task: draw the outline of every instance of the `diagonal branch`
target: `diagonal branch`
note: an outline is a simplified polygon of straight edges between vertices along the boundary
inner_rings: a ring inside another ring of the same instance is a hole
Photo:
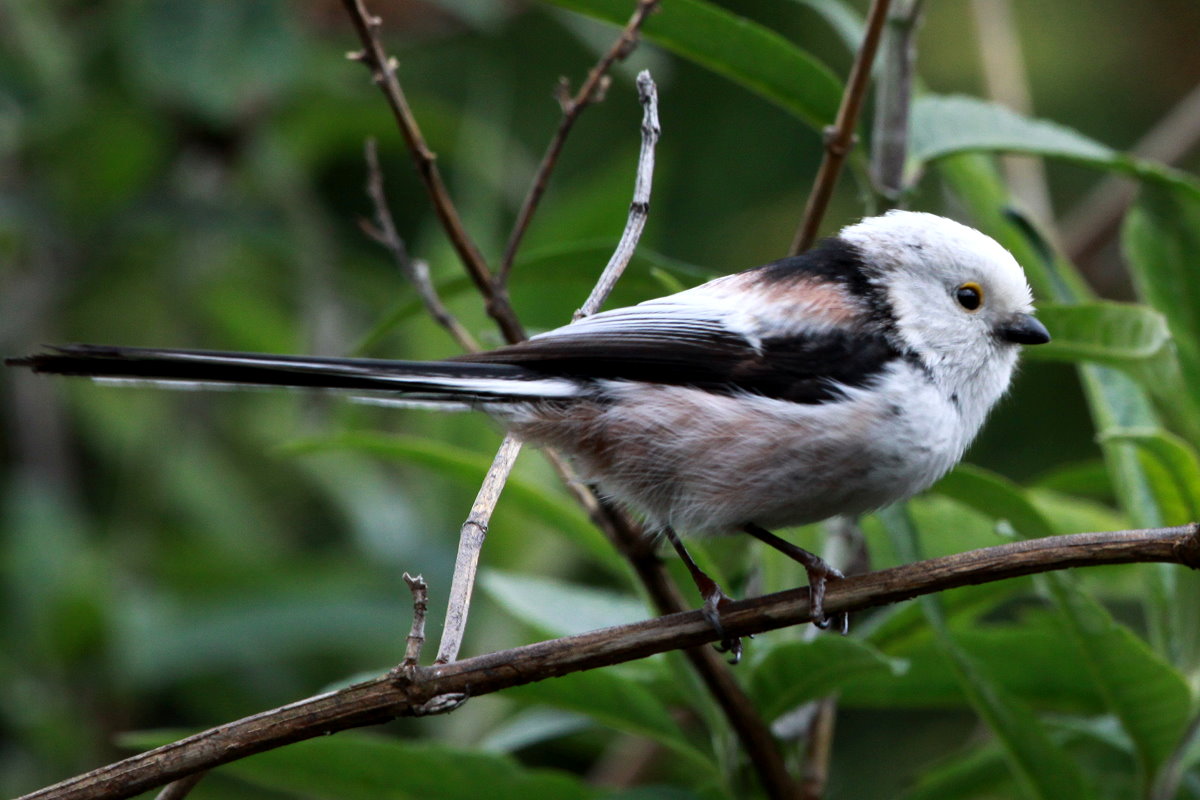
[[[472,280],[487,301],[487,310],[510,343],[525,339],[523,329],[507,301],[495,294],[493,287],[493,277],[480,251],[466,230],[438,169],[435,154],[429,149],[396,75],[396,62],[386,54],[379,33],[381,21],[366,10],[364,0],[342,0],[364,49],[349,55],[352,59],[362,62],[371,70],[372,77],[383,93],[412,155],[417,171],[431,198],[436,214]]]
[[[608,72],[615,63],[626,58],[637,44],[640,29],[660,0],[637,0],[635,11],[621,33],[592,69],[574,96],[569,96],[565,77],[560,84],[560,103],[563,113],[558,127],[549,144],[518,214],[498,268],[496,282],[499,290],[503,291],[507,284],[518,248],[546,189],[552,172],[569,134],[579,116],[589,105],[602,101],[609,82]]]
[[[831,197],[843,164],[854,145],[856,125],[862,107],[874,60],[888,12],[890,0],[872,0],[863,40],[846,85],[834,125],[824,132],[825,152],[807,202],[802,222],[792,243],[790,253],[796,254],[808,249],[815,241],[819,227]]]
[[[460,539],[443,634],[435,663],[449,663],[457,658],[463,638],[481,550],[488,526],[504,485],[521,450],[521,442],[510,434],[505,437],[481,486],[468,518],[460,529]],[[648,71],[642,71],[637,78],[639,101],[643,107],[642,144],[636,172],[634,194],[624,232],[617,247],[576,319],[582,314],[594,313],[606,299],[630,261],[640,237],[648,210],[654,163],[654,149],[660,133],[659,126],[656,87]],[[570,473],[565,463],[557,461],[556,465],[564,476]]]
[[[674,649],[697,647],[713,640],[717,635],[701,611],[692,611],[519,647],[438,666],[395,669],[391,674],[219,726],[27,795],[18,800],[89,800],[130,797],[184,776],[292,742],[412,715],[438,697],[486,694],[556,676],[627,662]],[[1072,567],[1141,562],[1177,563],[1200,569],[1200,523],[1170,528],[1079,534],[1015,542],[846,578],[828,586],[825,604],[828,613],[850,612],[892,603],[953,588]],[[810,621],[807,588],[733,603],[721,612],[727,635],[745,636]]]

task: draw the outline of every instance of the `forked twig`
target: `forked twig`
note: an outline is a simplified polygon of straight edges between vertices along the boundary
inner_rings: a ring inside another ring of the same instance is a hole
[[[427,313],[439,324],[448,331],[463,350],[474,353],[480,350],[479,345],[463,325],[451,314],[442,301],[432,280],[427,262],[411,257],[403,240],[399,235],[391,213],[384,188],[383,174],[379,161],[375,138],[368,138],[365,144],[365,157],[368,168],[366,192],[372,203],[374,211],[374,224],[361,219],[360,226],[368,236],[388,250],[401,274],[413,285]]]
[[[428,147],[396,75],[396,62],[387,55],[379,35],[381,20],[366,10],[364,0],[343,0],[343,4],[359,36],[363,49],[348,55],[369,67],[374,81],[381,89],[404,137],[418,173],[430,196],[435,212],[473,282],[487,300],[487,309],[508,341],[515,342],[525,338],[523,329],[505,298],[496,296],[493,277],[479,249],[467,232],[437,167],[435,154]]]
[[[549,144],[519,211],[497,271],[496,282],[501,289],[507,286],[517,251],[549,182],[549,178],[572,128],[582,112],[589,106],[602,100],[609,82],[608,72],[615,63],[627,57],[637,43],[639,31],[645,21],[658,4],[660,0],[637,0],[635,11],[619,36],[593,67],[575,95],[570,96],[565,77],[559,85],[559,99],[563,114],[557,129]]]
[[[425,640],[425,626],[428,607],[428,586],[421,575],[413,576],[405,571],[402,578],[408,586],[413,598],[413,620],[407,640],[403,667],[410,667],[418,664]]]

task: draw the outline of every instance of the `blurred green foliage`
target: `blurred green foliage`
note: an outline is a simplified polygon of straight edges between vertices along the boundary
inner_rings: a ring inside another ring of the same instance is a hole
[[[0,373],[0,637],[0,794],[25,792],[165,739],[135,730],[203,728],[312,694],[399,661],[411,611],[401,571],[423,572],[432,586],[436,638],[459,526],[500,435],[485,419],[345,405],[318,395],[169,393],[36,378]],[[0,333],[5,354],[60,340],[433,359],[455,349],[357,223],[365,215],[363,139],[378,137],[394,214],[411,251],[428,260],[452,310],[488,344],[498,342],[437,224],[384,105],[361,66],[343,58],[356,42],[337,2],[130,0],[90,3],[9,1],[0,6]],[[864,522],[876,566],[1028,536],[1184,522],[1200,516],[1200,316],[1200,189],[1191,177],[1122,154],[1195,83],[1200,10],[1183,0],[1027,2],[1015,4],[1036,109],[1055,126],[986,104],[969,4],[926,3],[913,134],[914,206],[956,214],[1002,240],[1027,268],[1057,342],[1027,366],[968,460],[930,495]],[[781,733],[797,705],[836,688],[841,698],[829,797],[1197,797],[1196,694],[1200,681],[1200,581],[1180,568],[1137,565],[968,588],[857,618],[848,639],[785,630],[756,638],[737,676]],[[623,225],[639,141],[632,74],[649,67],[659,84],[663,131],[648,232],[612,304],[631,302],[779,256],[797,223],[864,3],[667,0],[631,60],[617,68],[608,98],[578,123],[515,268],[513,302],[530,329],[561,325],[584,297]],[[678,653],[474,700],[452,715],[301,744],[217,770],[194,791],[201,797],[750,797],[758,790],[728,728]],[[474,237],[494,260],[559,113],[551,94],[559,74],[578,81],[607,43],[632,4],[621,0],[564,0],[544,5],[443,1],[377,3],[406,90]],[[624,567],[533,452],[525,454],[493,520],[466,650],[472,654],[649,614]],[[1105,171],[1136,177],[1144,190],[1115,247],[1074,266],[1014,225],[994,150],[1048,155],[1051,199],[1065,213]],[[698,555],[741,591],[772,591],[800,583],[802,572],[758,547],[734,539],[705,542]],[[848,178],[824,224],[830,231],[871,209]],[[613,786],[631,753],[645,759],[633,787]],[[1102,303],[1082,278],[1113,274],[1130,280],[1106,280]],[[795,539],[817,548],[819,530],[800,530]]]

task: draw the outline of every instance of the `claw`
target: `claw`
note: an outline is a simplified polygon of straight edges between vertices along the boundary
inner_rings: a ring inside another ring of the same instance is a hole
[[[722,607],[733,601],[726,595],[714,581],[711,586],[711,591],[705,593],[704,598],[703,613],[715,630],[721,641],[713,646],[718,652],[730,653],[729,664],[734,665],[739,664],[743,650],[740,637],[730,637],[725,631],[720,619],[720,611]]]

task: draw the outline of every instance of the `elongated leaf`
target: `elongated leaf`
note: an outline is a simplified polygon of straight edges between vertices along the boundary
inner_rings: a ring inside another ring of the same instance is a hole
[[[1181,439],[1163,431],[1155,429],[1130,429],[1112,428],[1102,433],[1103,440],[1133,442],[1140,451],[1155,461],[1159,468],[1159,472],[1152,484],[1166,523],[1176,525],[1200,520],[1200,456],[1194,448]]]
[[[236,761],[221,768],[222,773],[237,777],[254,785],[299,796],[343,800],[413,799],[466,800],[528,800],[534,798],[553,800],[572,800],[596,797],[598,793],[576,777],[560,772],[522,767],[511,756],[422,741],[409,741],[355,734],[343,733],[301,742]]]
[[[1002,744],[1007,762],[1024,796],[1041,800],[1055,800],[1066,797],[1085,799],[1095,797],[1095,792],[1085,781],[1079,766],[1053,741],[1039,719],[1027,705],[1002,689],[954,640],[946,623],[938,596],[926,596],[918,599],[935,633],[941,652],[971,705]],[[914,561],[919,555],[919,533],[902,506],[894,506],[879,513],[901,557]]]
[[[1069,305],[1039,305],[1038,315],[1053,333],[1053,339],[1043,347],[1031,348],[1028,353],[1029,358],[1064,361],[1088,360],[1111,366],[1124,367],[1169,355],[1171,337],[1164,317],[1149,307],[1132,304],[1101,301]]]
[[[456,478],[476,484],[483,478],[491,464],[491,457],[443,443],[417,437],[365,432],[352,432],[330,437],[298,440],[282,448],[282,452],[299,455],[327,451],[347,450],[367,453],[407,463],[424,465]],[[624,575],[623,563],[612,547],[572,502],[550,490],[532,484],[515,475],[506,483],[504,495],[527,512],[535,515],[555,529],[563,532],[586,549],[592,557],[618,575]]]
[[[597,629],[635,622],[646,618],[649,613],[643,603],[633,597],[613,592],[560,581],[492,570],[482,573],[480,586],[507,611],[526,623],[551,636],[567,636]]]
[[[1119,159],[1118,152],[1067,127],[1048,121],[1029,118],[999,104],[964,95],[925,95],[915,100],[912,110],[911,158],[919,162],[927,162],[955,153],[981,150],[1029,153],[1107,165]]]
[[[666,746],[687,760],[691,770],[697,771],[704,782],[719,779],[716,763],[711,754],[700,750],[688,740],[669,710],[647,687],[615,670],[591,670],[513,688],[506,692],[506,696],[583,714],[603,726],[652,739]]]
[[[1067,623],[1066,627],[1106,702],[1133,741],[1146,777],[1152,776],[1169,755],[1186,725],[1191,698],[1187,683],[1183,676],[1151,650],[1147,644],[1113,619],[1106,609],[1079,589],[1064,573],[1043,575],[1059,610]],[[1050,526],[1016,486],[976,468],[960,467],[955,473],[956,479],[939,486],[939,490],[953,493],[960,501],[976,507],[990,505],[1007,518],[1018,532],[1027,537],[1041,537],[1052,533]]]
[[[826,66],[773,31],[702,0],[671,0],[647,20],[643,29],[646,38],[742,85],[794,114],[817,131],[834,122],[840,100],[841,85]],[[632,6],[624,0],[546,0],[552,4],[620,25],[628,21]]]
[[[791,641],[775,647],[762,661],[754,666],[750,691],[765,719],[773,719],[803,703],[830,694],[867,675],[873,675],[886,680],[902,674],[908,669],[904,660],[886,657],[873,647],[860,641],[844,637],[821,636],[808,641]]]
[[[1140,295],[1166,317],[1178,350],[1186,386],[1195,402],[1200,402],[1200,281],[1200,198],[1177,187],[1146,186],[1134,210],[1127,218],[1123,232],[1122,246]]]
[[[910,157],[915,167],[957,153],[981,151],[1032,154],[1061,159],[1137,177],[1147,182],[1168,185],[1200,200],[1200,183],[1184,173],[1121,153],[1060,124],[1027,117],[997,103],[960,95],[925,95],[914,102],[912,112]]]
[[[852,53],[856,53],[862,40],[864,25],[863,19],[859,12],[841,0],[793,0],[799,4],[812,9],[822,17],[838,35],[847,49]]]
[[[1105,713],[1104,699],[1095,687],[1073,644],[1055,619],[1046,614],[1015,625],[954,624],[950,627],[954,640],[966,655],[986,669],[991,679],[1007,693],[1040,710],[1093,714]],[[840,703],[848,707],[883,708],[969,708],[968,696],[934,636],[927,636],[894,650],[895,656],[911,666],[903,675],[886,675],[880,672],[864,673],[841,686]]]
[[[1043,348],[1031,348],[1029,356],[1035,359],[1073,362],[1086,361],[1123,370],[1136,379],[1143,389],[1151,394],[1177,427],[1195,441],[1200,441],[1200,408],[1195,403],[1196,392],[1187,387],[1176,352],[1176,345],[1164,317],[1149,307],[1131,304],[1107,302],[1092,302],[1072,305],[1052,305],[1039,307],[1038,315],[1052,332],[1053,340]]]

